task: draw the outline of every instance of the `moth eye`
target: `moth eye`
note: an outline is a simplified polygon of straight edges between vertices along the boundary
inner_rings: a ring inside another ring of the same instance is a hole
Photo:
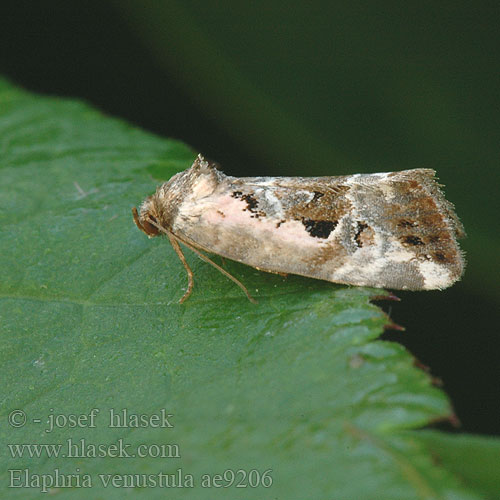
[[[153,224],[158,224],[157,218],[152,215],[148,213],[142,222],[142,226],[144,231],[149,236],[155,236],[159,234],[159,229]]]
[[[147,218],[151,218],[150,214],[147,214],[139,216],[138,212],[136,207],[133,207],[132,210],[134,221],[139,229],[149,236],[155,236],[159,234],[159,229],[149,222]]]

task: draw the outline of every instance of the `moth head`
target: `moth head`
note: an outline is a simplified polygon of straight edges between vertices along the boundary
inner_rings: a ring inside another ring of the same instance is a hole
[[[147,197],[142,204],[139,213],[136,207],[132,208],[134,220],[138,228],[150,237],[156,236],[160,234],[160,229],[156,226],[161,224],[160,217],[158,215],[154,201],[154,196]]]

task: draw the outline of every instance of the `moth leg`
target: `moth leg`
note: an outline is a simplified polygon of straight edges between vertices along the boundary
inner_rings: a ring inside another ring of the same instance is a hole
[[[237,279],[209,258],[194,247],[181,240],[179,240],[188,248],[198,255],[201,259],[210,264],[218,270],[224,275],[230,279],[241,288],[246,295],[249,301],[256,304],[257,302],[250,294],[245,286]],[[172,237],[177,239],[173,234]],[[171,236],[169,233],[169,238]]]
[[[190,295],[192,291],[194,284],[194,280],[193,273],[187,262],[180,246],[177,240],[174,236],[167,232],[167,235],[173,248],[174,249],[185,268],[188,276],[188,286],[186,291],[182,298],[179,301],[179,303],[183,303]]]
[[[194,247],[177,237],[155,221],[149,221],[153,226],[158,228],[162,232],[167,235],[175,251],[186,269],[188,276],[188,289],[179,302],[182,303],[190,296],[194,285],[194,281],[193,274],[183,254],[178,242],[181,242],[188,248],[198,255],[201,259],[215,267],[218,270],[224,275],[230,279],[240,287],[246,295],[249,301],[257,305],[257,302],[249,293],[245,286],[241,282]]]

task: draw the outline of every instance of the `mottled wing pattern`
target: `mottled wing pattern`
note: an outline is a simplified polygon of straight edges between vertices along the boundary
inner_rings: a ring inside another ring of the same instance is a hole
[[[434,178],[434,171],[426,169],[409,170],[400,172],[333,177],[303,178],[233,178],[225,175],[202,161],[160,188],[164,190],[158,198],[169,207],[169,220],[163,221],[175,235],[194,246],[265,271],[296,274],[346,284],[416,290],[445,288],[460,278],[465,263],[455,238],[463,236],[463,230],[450,203],[446,201]]]

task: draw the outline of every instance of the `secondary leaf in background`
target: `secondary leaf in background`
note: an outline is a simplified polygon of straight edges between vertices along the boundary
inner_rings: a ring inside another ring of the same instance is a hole
[[[462,478],[463,484],[483,494],[485,498],[498,499],[500,490],[500,476],[499,472],[500,460],[500,440],[482,436],[464,435],[452,435],[431,431],[420,431],[417,438],[425,445],[432,455],[435,462],[454,472]]]
[[[63,444],[60,457],[12,457],[12,449],[5,447],[2,459],[2,498],[28,498],[38,495],[38,489],[7,488],[11,470],[29,469],[31,474],[89,474],[94,488],[55,489],[60,498],[122,498],[123,488],[102,486],[99,474],[136,474],[181,473],[193,475],[195,488],[136,489],[148,498],[277,498],[296,499],[353,498],[475,498],[446,467],[436,465],[415,434],[401,434],[401,430],[415,428],[449,413],[447,399],[413,363],[411,356],[398,344],[376,341],[388,319],[368,298],[381,291],[344,287],[297,277],[284,278],[228,262],[227,269],[243,281],[260,301],[251,305],[236,286],[204,263],[190,257],[198,285],[187,304],[176,303],[186,284],[185,272],[165,240],[148,240],[133,224],[130,209],[154,189],[156,182],[150,174],[168,176],[189,166],[195,154],[179,143],[155,137],[103,116],[81,103],[36,97],[0,81],[0,134],[2,157],[0,168],[1,238],[0,318],[2,378],[1,394],[3,422],[14,409],[22,409],[29,419],[21,429],[2,425],[0,435],[4,444],[35,443]],[[109,456],[68,458],[68,440],[88,445],[126,443],[133,454],[141,444],[151,451],[162,445],[178,445],[180,458],[139,457],[115,458]],[[223,474],[226,469],[264,472],[272,468],[271,487],[205,489],[201,484],[203,474]],[[172,415],[173,428],[110,428],[109,409],[141,414],[157,413],[163,408]],[[92,408],[100,409],[96,427],[64,425],[46,433],[48,415],[88,414]]]

